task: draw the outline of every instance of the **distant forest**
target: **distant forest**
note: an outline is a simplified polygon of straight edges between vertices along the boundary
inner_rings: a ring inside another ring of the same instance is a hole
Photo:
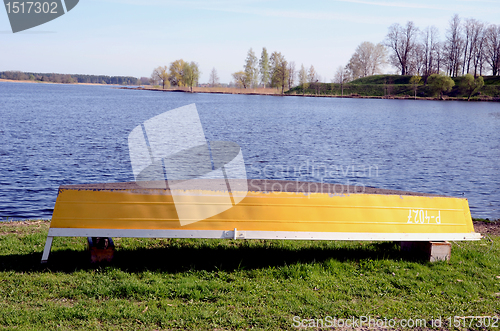
[[[67,84],[76,83],[110,84],[123,85],[149,85],[149,79],[144,77],[139,78],[128,76],[116,76],[94,75],[70,74],[42,73],[38,73],[15,71],[5,71],[0,73],[0,79],[19,80],[27,80],[43,82],[63,83]]]

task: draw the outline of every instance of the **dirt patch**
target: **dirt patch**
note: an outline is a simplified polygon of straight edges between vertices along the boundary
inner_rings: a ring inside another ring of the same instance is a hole
[[[500,236],[500,221],[495,221],[493,222],[474,222],[474,227],[475,231],[482,234],[483,235],[487,235]]]
[[[0,223],[3,227],[12,227],[27,226],[31,225],[44,224],[50,222],[49,220],[42,220],[34,221],[26,220],[24,221],[14,221],[4,222]]]
[[[51,221],[47,220],[41,220],[33,221],[28,220],[24,221],[16,221],[0,222],[0,235],[3,235],[15,233],[20,233],[29,227],[36,228],[48,227]]]

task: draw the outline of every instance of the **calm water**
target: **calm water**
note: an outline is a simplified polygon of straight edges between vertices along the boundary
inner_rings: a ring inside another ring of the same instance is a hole
[[[122,90],[98,86],[0,83],[0,218],[50,218],[60,184],[133,181],[126,138],[133,128],[148,119],[165,111],[196,102],[207,140],[225,140],[237,142],[242,148],[249,178],[290,179],[360,185],[468,197],[473,217],[500,218],[500,103],[444,102],[400,100],[370,100],[173,93]]]

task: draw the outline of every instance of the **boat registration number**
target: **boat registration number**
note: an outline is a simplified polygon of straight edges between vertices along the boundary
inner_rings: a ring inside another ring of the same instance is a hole
[[[440,211],[434,212],[436,211],[430,212],[426,211],[428,210],[418,209],[409,209],[408,220],[407,218],[407,223],[412,224],[441,224],[441,218]]]

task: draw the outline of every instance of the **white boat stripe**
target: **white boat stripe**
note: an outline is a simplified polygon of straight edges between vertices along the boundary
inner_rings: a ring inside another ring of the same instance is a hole
[[[363,233],[341,232],[305,232],[283,231],[237,231],[237,239],[277,239],[300,240],[344,240],[367,241],[449,241],[478,240],[482,238],[481,234],[477,233]],[[133,229],[92,229],[70,228],[50,228],[48,236],[73,237],[120,237],[143,238],[184,238],[229,239],[234,238],[235,234],[234,230],[223,231],[221,230],[155,230]]]

